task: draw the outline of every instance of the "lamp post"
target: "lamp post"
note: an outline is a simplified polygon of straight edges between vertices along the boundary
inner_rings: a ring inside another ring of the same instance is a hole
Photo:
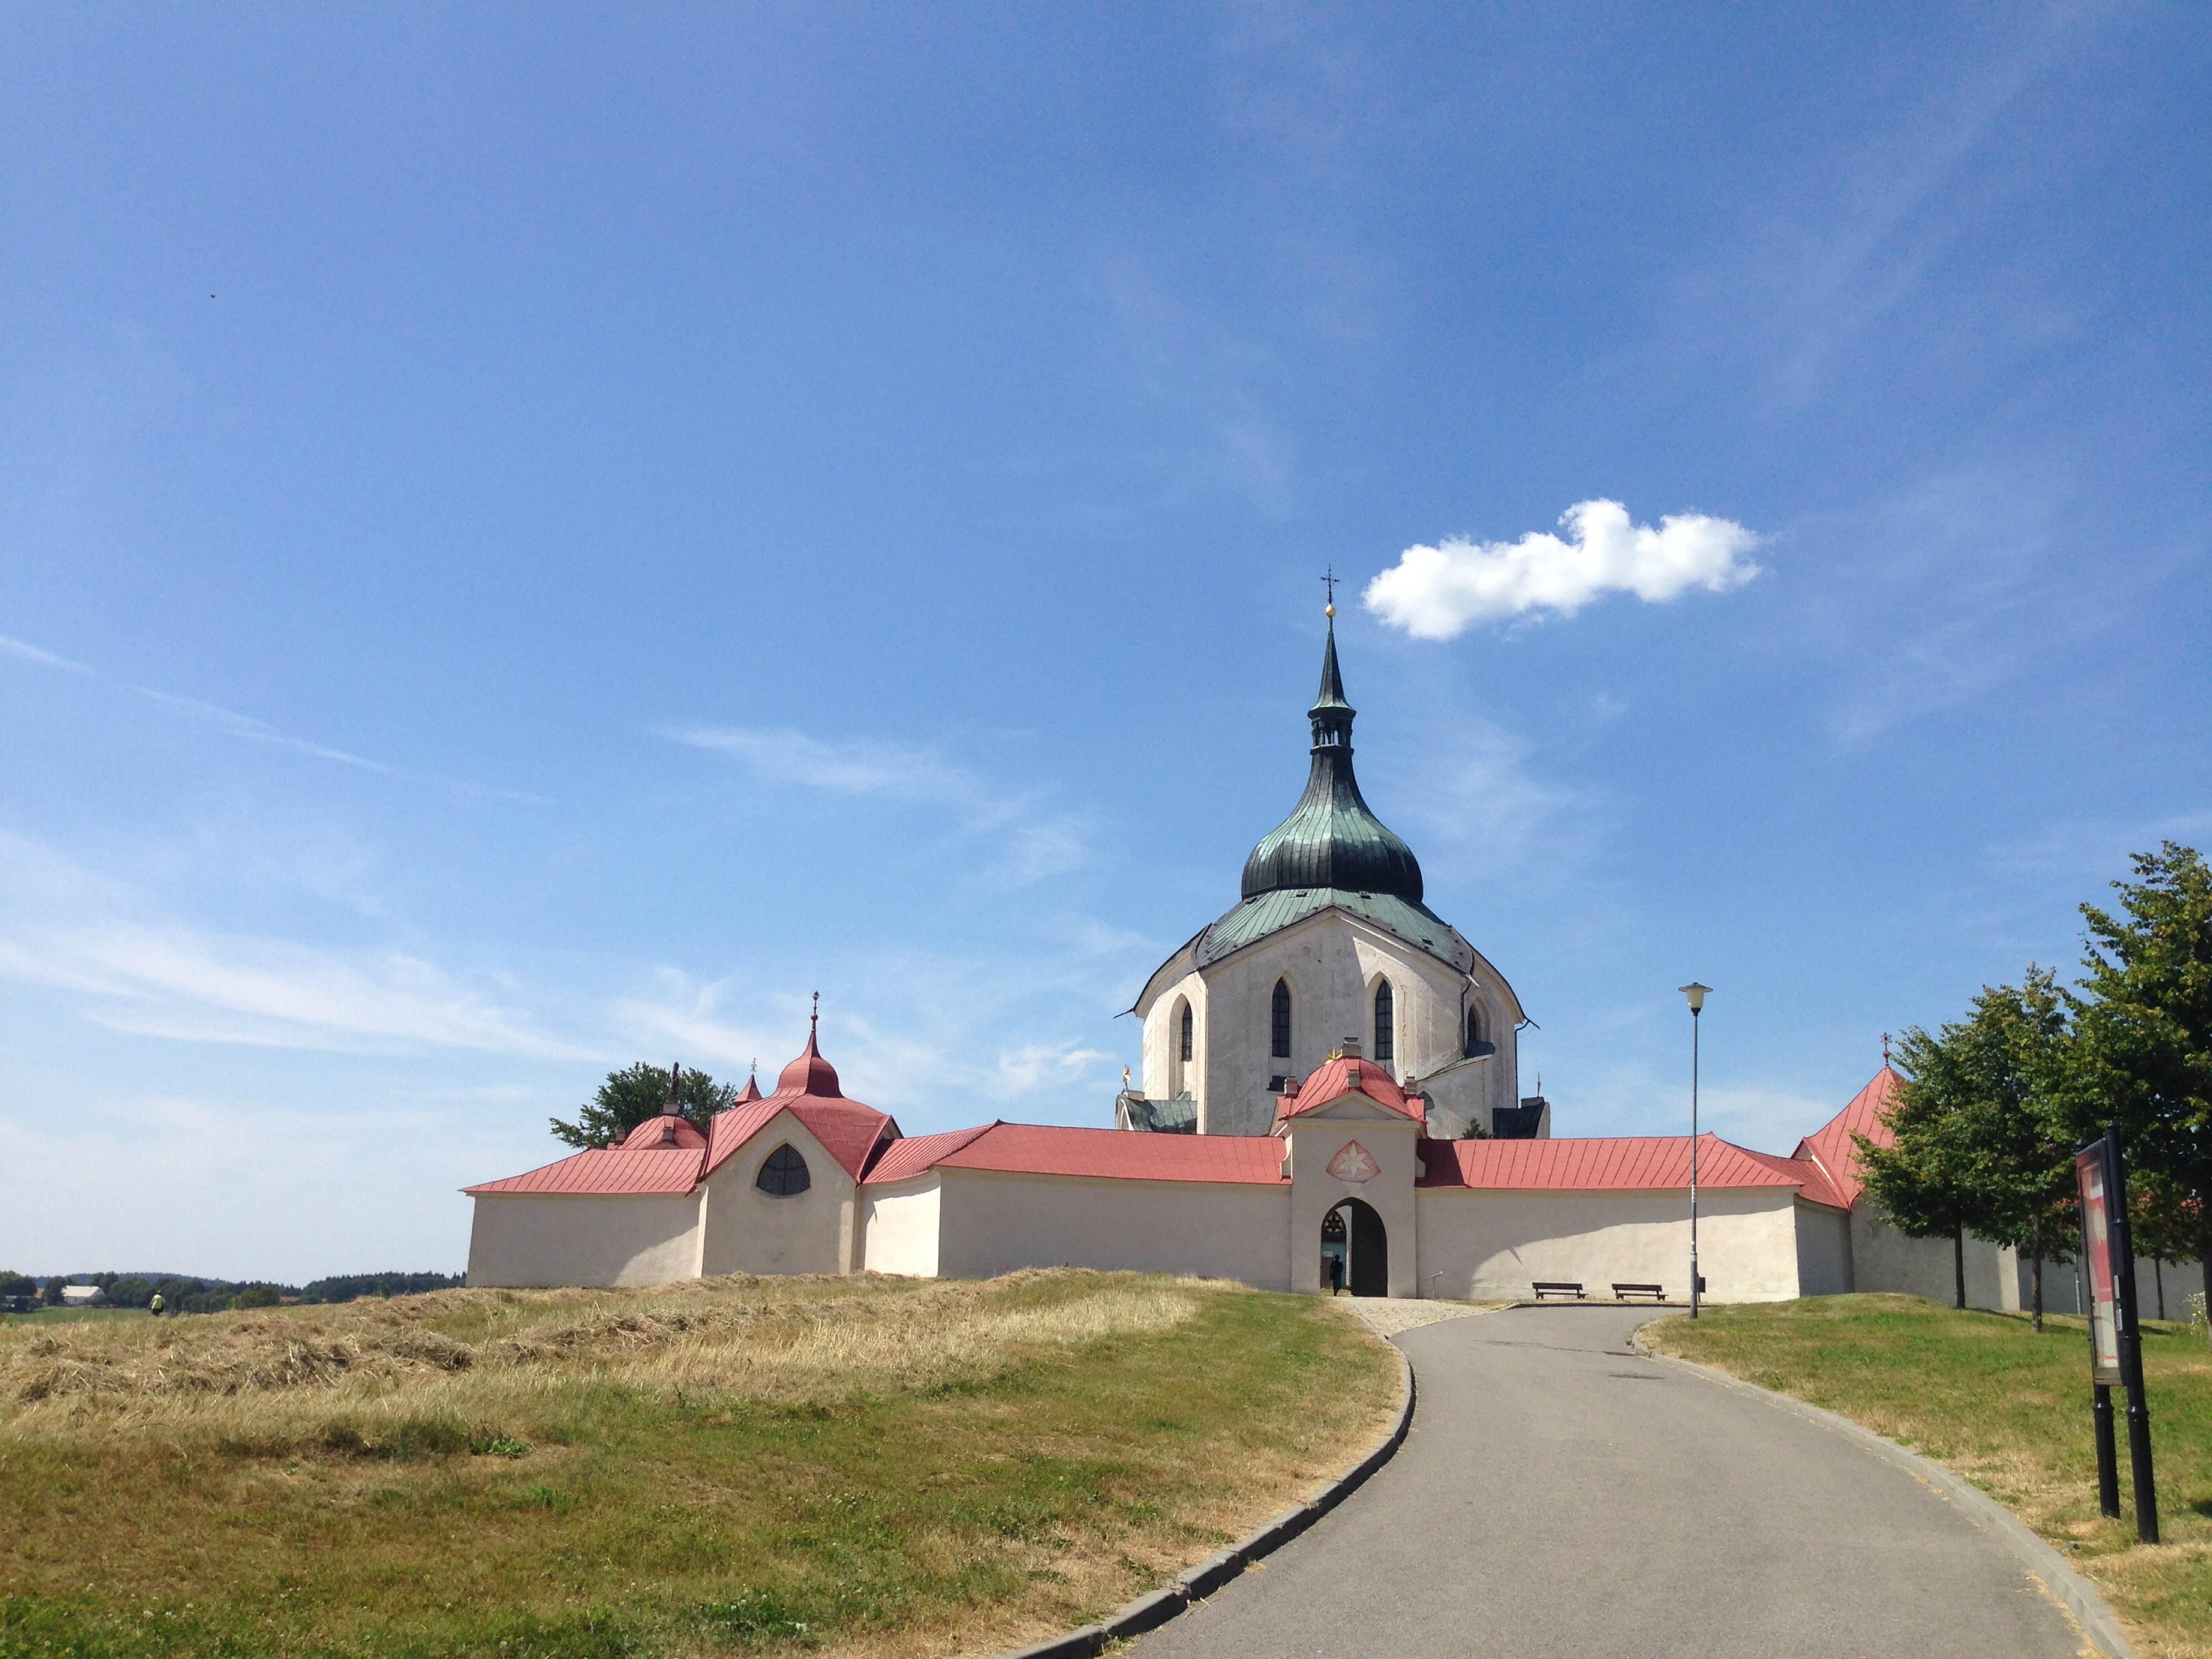
[[[1690,1316],[1694,1320],[1699,1316],[1701,1284],[1698,1245],[1698,1120],[1700,1015],[1704,1003],[1711,988],[1694,981],[1680,988],[1686,1000],[1692,1017],[1692,1108],[1690,1193],[1691,1256]]]

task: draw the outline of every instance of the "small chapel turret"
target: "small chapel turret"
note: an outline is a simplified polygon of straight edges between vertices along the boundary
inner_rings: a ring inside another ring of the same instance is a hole
[[[1126,1128],[1235,1134],[1268,1133],[1282,1099],[1329,1055],[1352,1045],[1425,1101],[1432,1135],[1505,1127],[1518,1103],[1515,1030],[1525,1018],[1510,983],[1455,929],[1426,907],[1422,868],[1412,848],[1368,806],[1353,769],[1352,735],[1356,712],[1345,696],[1331,605],[1328,607],[1319,692],[1306,714],[1310,733],[1307,785],[1286,818],[1255,844],[1243,869],[1238,904],[1195,935],[1153,973],[1132,1010],[1144,1019],[1143,1086],[1117,1097],[1116,1122]]]

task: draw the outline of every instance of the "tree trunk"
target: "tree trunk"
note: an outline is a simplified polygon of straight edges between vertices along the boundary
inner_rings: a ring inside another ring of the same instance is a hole
[[[1962,1220],[1954,1224],[1954,1307],[1962,1311],[1966,1307],[1964,1261],[1964,1241],[1965,1229]]]
[[[2039,1334],[2044,1329],[2044,1259],[2039,1234],[2032,1262],[2033,1309],[2033,1330]]]
[[[2158,1312],[2157,1316],[2162,1323],[2166,1319],[2162,1277],[2162,1258],[2154,1255],[2154,1277]]]

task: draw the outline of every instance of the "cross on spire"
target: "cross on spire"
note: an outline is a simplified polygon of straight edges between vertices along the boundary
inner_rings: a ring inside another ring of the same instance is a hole
[[[1322,580],[1328,592],[1326,614],[1333,618],[1334,614],[1334,588],[1339,580],[1334,576],[1333,564],[1327,568]]]
[[[1883,1065],[1887,1066],[1890,1064],[1892,1036],[1889,1032],[1886,1031],[1881,1034]]]
[[[812,1011],[810,1020],[810,1028],[811,1035],[818,1032],[819,1003],[820,994],[817,989],[812,994]]]

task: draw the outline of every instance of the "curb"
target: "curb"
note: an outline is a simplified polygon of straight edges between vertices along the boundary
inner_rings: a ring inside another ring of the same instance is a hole
[[[1755,1397],[1839,1435],[1939,1491],[1954,1502],[1978,1524],[1994,1533],[2074,1620],[2085,1638],[2109,1659],[2136,1659],[2110,1605],[2050,1542],[1984,1492],[1952,1469],[1832,1412],[1691,1361],[1651,1352],[1642,1338],[1649,1322],[1632,1334],[1631,1342],[1639,1354]]]
[[[1340,1504],[1392,1457],[1407,1437],[1415,1408],[1417,1387],[1410,1361],[1395,1342],[1389,1342],[1401,1365],[1401,1401],[1392,1425],[1370,1451],[1310,1502],[1291,1506],[1237,1543],[1185,1571],[1172,1584],[1139,1597],[1097,1623],[1000,1655],[998,1659],[1092,1659],[1111,1643],[1135,1638],[1175,1619],[1194,1601],[1203,1601],[1238,1576],[1248,1565],[1267,1555],[1301,1534]]]

